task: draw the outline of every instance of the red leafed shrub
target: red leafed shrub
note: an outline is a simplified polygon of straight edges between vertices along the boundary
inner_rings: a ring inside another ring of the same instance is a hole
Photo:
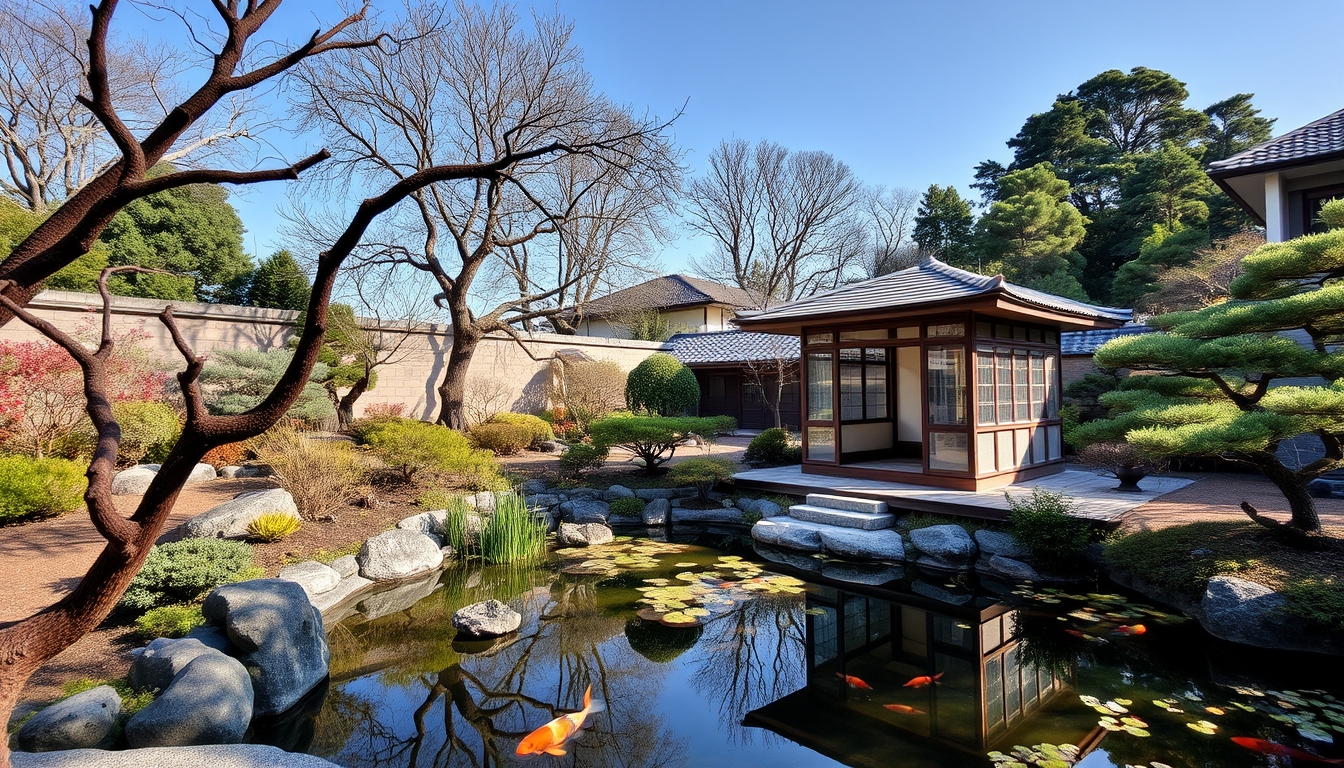
[[[382,419],[401,418],[405,417],[406,406],[405,403],[375,403],[369,405],[364,409],[363,418],[368,419]]]
[[[82,453],[87,447],[87,430],[80,428],[86,419],[82,375],[78,364],[60,347],[48,341],[16,342],[0,342],[0,443],[7,451],[40,457],[53,455],[70,457]],[[141,330],[117,336],[109,364],[108,391],[113,402],[163,400],[168,379],[162,365],[150,357],[140,344],[147,337]]]
[[[248,446],[243,442],[235,442],[218,446],[207,452],[201,461],[216,467],[233,466],[241,465],[248,455]]]

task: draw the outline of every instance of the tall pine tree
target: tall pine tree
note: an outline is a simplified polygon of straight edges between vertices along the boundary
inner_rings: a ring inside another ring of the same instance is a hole
[[[962,198],[954,186],[941,187],[935,184],[930,186],[921,199],[914,221],[912,236],[922,252],[928,253],[947,263],[961,268],[974,269],[978,266],[972,250],[972,229],[974,221],[968,202]]]
[[[252,275],[247,294],[247,305],[301,311],[307,307],[311,290],[310,281],[293,256],[286,250],[280,250],[263,260]]]
[[[989,210],[978,222],[976,248],[985,260],[984,270],[994,272],[1001,272],[1011,281],[1033,288],[1081,300],[1089,298],[1077,278],[1083,267],[1082,259],[1075,249],[1085,235],[1087,219],[1068,201],[1069,184],[1057,177],[1050,163],[1041,163],[1031,168],[1010,172],[1001,177],[998,184],[1000,199],[992,203]]]

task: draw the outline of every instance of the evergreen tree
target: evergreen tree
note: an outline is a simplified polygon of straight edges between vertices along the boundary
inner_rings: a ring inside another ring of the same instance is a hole
[[[311,291],[311,282],[292,255],[286,250],[280,250],[263,260],[252,275],[247,291],[247,304],[251,306],[303,311],[307,306]]]
[[[930,186],[921,199],[914,221],[912,236],[922,251],[932,254],[946,263],[963,268],[973,268],[977,266],[971,250],[973,219],[969,205],[960,195],[954,186],[941,187],[935,184]]]
[[[1156,289],[1158,278],[1164,270],[1190,265],[1200,250],[1210,246],[1210,236],[1208,230],[1202,227],[1186,227],[1178,223],[1174,228],[1168,228],[1160,224],[1154,225],[1151,232],[1141,245],[1138,258],[1123,264],[1117,273],[1111,289],[1110,301],[1117,306],[1136,306],[1140,299]]]
[[[216,184],[198,184],[172,189],[135,200],[122,209],[103,231],[100,240],[106,245],[108,263],[115,265],[135,265],[164,271],[169,274],[115,274],[108,283],[115,294],[185,301],[220,302],[225,287],[251,268],[251,261],[243,250],[243,226],[223,187]],[[166,166],[152,170],[150,176],[170,172],[173,168]]]
[[[987,271],[1000,271],[1011,281],[1030,287],[1086,301],[1087,295],[1077,277],[1084,264],[1075,249],[1085,234],[1087,219],[1068,201],[1069,184],[1057,177],[1050,163],[1041,163],[1031,168],[1010,172],[999,178],[1000,200],[993,203],[977,225],[976,251],[984,257]]]
[[[1209,118],[1200,111],[1186,108],[1183,104],[1189,96],[1185,84],[1165,72],[1144,67],[1135,67],[1127,73],[1116,70],[1108,70],[1086,81],[1076,89],[1075,96],[1087,110],[1089,135],[1107,142],[1121,155],[1155,151],[1165,140],[1185,144],[1202,134]]]
[[[1215,103],[1203,111],[1210,120],[1204,129],[1201,143],[1205,150],[1203,159],[1206,164],[1226,159],[1253,146],[1266,142],[1271,138],[1272,127],[1275,120],[1258,116],[1260,111],[1251,105],[1253,94],[1241,93]]]
[[[1080,425],[1073,438],[1081,443],[1125,440],[1150,457],[1214,457],[1259,470],[1283,492],[1293,515],[1286,527],[1297,532],[1319,532],[1320,522],[1307,482],[1325,473],[1344,467],[1344,355],[1336,351],[1344,340],[1344,232],[1344,228],[1262,246],[1241,261],[1242,274],[1231,283],[1232,300],[1197,310],[1159,316],[1148,323],[1167,333],[1124,337],[1107,343],[1095,355],[1098,366],[1154,374],[1129,377],[1120,391],[1103,396],[1103,403],[1113,410],[1111,418]],[[1299,467],[1285,464],[1276,452],[1282,441],[1304,434],[1315,434],[1324,444],[1323,457]],[[1242,508],[1256,521],[1270,528],[1283,527],[1243,501]],[[1278,379],[1324,378],[1324,384],[1272,384]],[[1312,341],[1305,347],[1283,333],[1299,331]],[[1331,210],[1344,225],[1344,201],[1335,201]]]
[[[1178,224],[1186,225],[1197,223],[1202,226],[1207,219],[1209,211],[1206,199],[1216,191],[1197,159],[1189,151],[1173,142],[1167,141],[1157,150],[1145,156],[1125,180],[1122,189],[1124,200],[1121,206],[1121,213],[1128,217],[1138,237],[1134,250],[1154,225],[1161,225],[1172,231]]]

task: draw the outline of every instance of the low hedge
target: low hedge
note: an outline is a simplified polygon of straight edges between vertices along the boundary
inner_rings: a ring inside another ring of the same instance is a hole
[[[530,440],[528,447],[538,447],[540,443],[555,440],[555,435],[550,423],[539,417],[528,414],[505,412],[496,414],[486,421],[490,424],[506,424],[525,428],[529,431]]]
[[[533,431],[526,426],[507,423],[484,423],[476,426],[468,433],[474,448],[489,451],[495,455],[514,455],[526,449],[533,442]]]
[[[263,570],[255,565],[253,548],[246,543],[220,539],[193,539],[154,546],[121,600],[122,607],[140,611],[169,605],[191,603],[221,584],[261,577]]]
[[[730,417],[669,417],[620,415],[609,417],[593,422],[590,435],[594,445],[599,449],[621,448],[642,460],[646,473],[653,474],[659,472],[662,465],[672,458],[676,449],[696,437],[708,440],[716,436],[734,430],[736,422]]]

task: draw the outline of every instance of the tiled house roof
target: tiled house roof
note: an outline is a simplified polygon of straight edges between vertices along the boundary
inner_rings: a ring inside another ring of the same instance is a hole
[[[759,306],[759,302],[746,291],[734,286],[727,286],[708,280],[677,274],[660,277],[592,300],[584,308],[584,314],[589,317],[604,317],[633,311],[637,312],[652,309],[663,310],[705,304],[722,304],[737,309],[751,309]]]
[[[746,326],[758,322],[814,317],[952,301],[996,293],[1014,298],[1022,302],[1073,315],[1116,322],[1129,321],[1132,310],[1094,306],[1009,283],[1000,276],[990,277],[962,270],[930,258],[918,265],[872,279],[848,285],[785,304],[778,305],[762,312],[739,315],[739,322]]]
[[[1113,329],[1100,329],[1081,331],[1064,332],[1060,334],[1061,348],[1061,354],[1066,356],[1073,355],[1093,355],[1100,346],[1113,339],[1124,336],[1151,333],[1155,330],[1145,325],[1132,323]]]
[[[686,365],[734,363],[774,359],[795,360],[799,358],[800,350],[799,340],[797,336],[736,331],[678,334],[667,341],[673,348],[670,354]]]
[[[1317,162],[1324,160],[1344,157],[1344,109],[1341,110],[1221,161],[1209,163],[1209,175],[1215,178],[1222,178]]]

